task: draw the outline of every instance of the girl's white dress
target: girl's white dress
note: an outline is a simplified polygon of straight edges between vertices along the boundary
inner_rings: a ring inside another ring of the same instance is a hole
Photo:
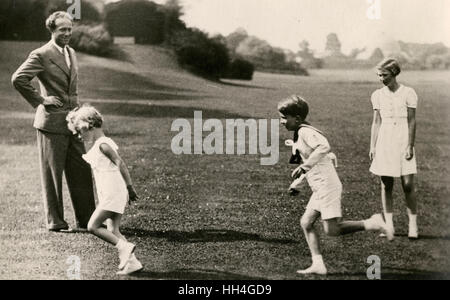
[[[104,143],[109,145],[117,153],[118,147],[114,141],[107,137],[101,137],[95,141],[95,142],[91,149],[81,157],[90,164],[93,171],[99,203],[97,207],[105,210],[123,214],[125,208],[128,201],[128,193],[125,181],[124,180],[117,165],[116,165],[100,151],[100,145]]]
[[[379,110],[381,117],[381,124],[376,142],[375,155],[370,168],[371,172],[379,176],[399,177],[404,175],[417,174],[416,159],[415,152],[412,159],[408,161],[405,157],[408,144],[408,135],[409,131],[407,117],[407,108],[417,108],[418,96],[412,88],[401,85],[396,92],[391,92],[388,87],[384,87],[375,91],[372,95],[371,100],[374,110]]]

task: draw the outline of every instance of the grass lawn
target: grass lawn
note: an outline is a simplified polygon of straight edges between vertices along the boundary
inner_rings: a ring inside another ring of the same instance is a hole
[[[276,103],[293,92],[304,96],[310,103],[310,122],[325,132],[339,161],[338,172],[344,187],[343,210],[345,219],[361,219],[381,211],[378,179],[369,173],[368,151],[372,113],[369,95],[380,86],[373,71],[312,71],[310,77],[256,73],[252,82],[239,81],[211,82],[191,75],[179,69],[162,49],[137,46],[126,50],[132,54],[133,62],[120,62],[79,54],[80,70],[79,92],[81,102],[90,102],[105,114],[105,132],[119,144],[121,155],[128,164],[141,200],[126,211],[123,220],[123,233],[137,244],[137,255],[145,267],[144,271],[124,279],[317,279],[321,277],[296,275],[295,271],[310,264],[309,251],[298,223],[311,193],[306,184],[298,197],[287,196],[292,166],[288,165],[290,150],[283,142],[292,135],[280,127],[280,160],[275,166],[260,166],[260,155],[174,155],[170,147],[172,138],[176,133],[169,130],[174,119],[183,118],[193,121],[194,110],[202,110],[204,119],[277,118]],[[0,279],[67,279],[67,257],[74,255],[81,257],[81,279],[120,279],[115,275],[118,259],[114,248],[89,234],[68,234],[50,233],[45,230],[36,145],[35,131],[32,127],[33,110],[10,85],[10,76],[37,43],[0,42],[0,120],[2,127],[0,136]],[[450,209],[449,205],[450,111],[450,72],[404,72],[398,80],[415,89],[420,99],[417,115],[418,197],[420,204],[419,224],[421,239],[412,242],[407,239],[407,216],[399,181],[395,186],[395,224],[398,235],[394,241],[388,242],[373,233],[360,233],[339,238],[321,237],[324,257],[330,273],[325,279],[366,279],[367,256],[378,255],[381,259],[381,274],[383,279],[450,279]],[[72,210],[66,188],[65,201],[67,221],[73,224]]]

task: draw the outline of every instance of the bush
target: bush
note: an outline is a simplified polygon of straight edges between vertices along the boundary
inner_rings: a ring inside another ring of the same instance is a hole
[[[45,21],[48,16],[55,11],[61,10],[65,12],[70,5],[64,0],[1,0],[0,5],[0,39],[27,40],[48,40],[51,36],[45,26]],[[81,20],[76,23],[93,23],[101,21],[100,13],[88,2],[83,1],[82,5]]]
[[[72,37],[70,42],[70,46],[76,50],[94,55],[103,56],[113,56],[114,50],[115,50],[112,39],[110,35],[103,25],[97,25],[93,26],[87,25],[81,25],[73,27]]]
[[[254,71],[254,65],[248,61],[240,58],[235,58],[230,64],[229,68],[227,72],[224,76],[224,78],[234,79],[247,80],[252,80]]]
[[[105,18],[105,22],[110,33],[114,36],[134,36],[136,43],[143,44],[161,44],[164,40],[164,33],[166,25],[165,15],[161,8],[158,4],[144,0],[132,0],[128,1],[121,1],[116,3],[108,4],[105,9],[106,13]]]
[[[227,72],[229,64],[229,59],[228,50],[225,45],[221,43],[218,39],[209,38],[206,34],[199,30],[195,29],[188,29],[175,33],[172,37],[170,42],[176,53],[179,64],[200,75],[211,78],[218,79]]]
[[[44,40],[49,39],[50,35],[45,27],[46,13],[47,6],[48,4],[46,0],[25,0],[21,1],[9,0],[2,0],[0,6],[0,39],[27,40]]]
[[[78,23],[83,24],[89,24],[98,23],[102,21],[100,13],[90,2],[85,1],[81,1],[81,20],[74,20]],[[67,0],[45,0],[47,3],[46,16],[48,16],[52,13],[56,11],[66,11],[72,4],[67,2]]]

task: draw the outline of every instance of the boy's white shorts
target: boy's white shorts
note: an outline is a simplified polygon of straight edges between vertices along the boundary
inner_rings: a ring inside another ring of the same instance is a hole
[[[307,210],[310,209],[320,212],[322,220],[326,220],[336,218],[342,218],[341,202],[342,190],[342,186],[338,184],[338,186],[323,188],[313,193],[309,201],[307,206]]]

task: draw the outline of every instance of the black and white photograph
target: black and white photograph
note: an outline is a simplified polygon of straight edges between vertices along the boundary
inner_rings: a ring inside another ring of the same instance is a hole
[[[0,0],[0,254],[0,280],[161,280],[175,283],[167,294],[202,297],[244,295],[268,296],[276,292],[275,281],[333,280],[450,280],[450,0]],[[231,281],[243,284],[226,285]]]

